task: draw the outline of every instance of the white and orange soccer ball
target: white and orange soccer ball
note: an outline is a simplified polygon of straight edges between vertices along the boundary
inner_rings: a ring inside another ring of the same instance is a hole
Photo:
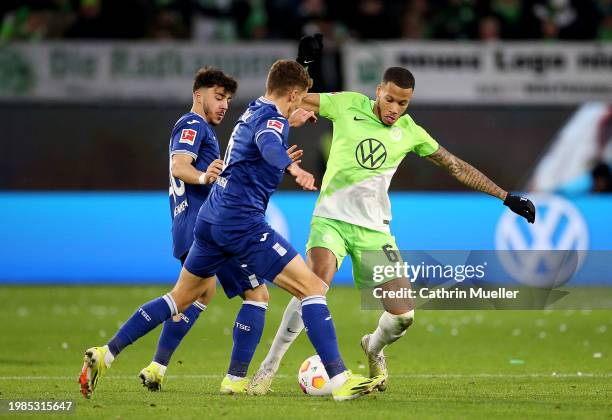
[[[330,380],[323,364],[319,356],[317,354],[306,359],[300,366],[298,374],[298,383],[303,392],[308,395],[321,396],[330,395],[332,391]]]

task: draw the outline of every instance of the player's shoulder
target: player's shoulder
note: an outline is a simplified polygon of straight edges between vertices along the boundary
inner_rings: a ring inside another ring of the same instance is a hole
[[[338,92],[331,92],[323,94],[333,101],[354,102],[369,102],[370,98],[362,93],[350,91],[342,91]]]
[[[189,146],[193,147],[197,144],[204,143],[208,144],[209,142],[216,143],[217,141],[214,131],[203,117],[195,113],[191,112],[183,115],[176,122],[172,132],[172,141],[174,145],[173,148],[181,146],[181,143],[186,144],[182,146]]]
[[[257,101],[254,102],[253,111],[253,115],[259,118],[267,118],[272,117],[284,119],[284,117],[281,113],[277,106],[272,102],[268,100],[263,97],[259,97]]]
[[[420,142],[430,142],[432,139],[426,129],[415,122],[413,118],[408,114],[404,114],[398,121],[395,126],[399,125],[402,130],[412,138],[416,139]]]
[[[201,127],[208,128],[208,124],[204,118],[198,114],[193,112],[189,112],[184,114],[176,121],[175,126],[176,127],[189,126],[193,128],[197,128]]]
[[[267,107],[261,107],[254,115],[255,118],[259,120],[276,119],[282,121],[288,121],[275,107],[265,106]]]
[[[201,116],[193,112],[189,112],[181,116],[176,122],[174,127],[174,131],[177,132],[180,130],[191,130],[199,134],[199,135],[212,134],[212,129],[206,120]]]
[[[253,110],[251,120],[257,127],[272,128],[281,133],[285,127],[288,126],[288,121],[279,111],[275,105],[266,103],[264,103],[260,106]]]
[[[413,129],[416,125],[415,121],[414,120],[410,115],[406,113],[399,118],[395,125],[400,127],[404,129]]]

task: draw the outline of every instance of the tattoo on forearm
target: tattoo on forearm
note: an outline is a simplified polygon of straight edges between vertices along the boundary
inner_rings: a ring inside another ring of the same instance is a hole
[[[498,186],[491,180],[481,172],[468,163],[458,158],[449,152],[440,145],[439,150],[426,158],[435,164],[444,168],[454,177],[465,185],[473,189],[504,199],[506,192]]]

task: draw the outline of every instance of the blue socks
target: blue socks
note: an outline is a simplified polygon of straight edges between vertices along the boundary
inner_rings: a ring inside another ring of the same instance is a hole
[[[261,337],[264,328],[267,303],[252,301],[244,301],[236,319],[233,331],[233,348],[229,368],[227,374],[238,377],[246,377],[249,366]]]
[[[202,311],[207,307],[201,303],[196,301],[181,314],[181,318],[177,323],[172,319],[168,319],[164,322],[162,332],[160,336],[155,356],[153,360],[161,365],[168,366],[171,356],[179,345],[182,340],[196,322]]]
[[[140,307],[122,326],[116,334],[108,343],[109,349],[113,356],[117,356],[123,349],[134,342],[141,337],[172,316],[178,313],[176,304],[169,293],[153,300]]]
[[[323,363],[330,379],[339,374],[343,373],[346,369],[339,352],[334,325],[324,296],[312,296],[302,299],[302,317],[309,339],[315,348]]]

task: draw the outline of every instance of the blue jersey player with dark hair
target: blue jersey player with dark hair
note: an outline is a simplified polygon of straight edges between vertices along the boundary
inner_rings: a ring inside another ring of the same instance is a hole
[[[193,89],[193,106],[190,112],[179,118],[172,130],[169,147],[170,165],[170,181],[169,194],[172,223],[173,255],[183,263],[192,244],[194,236],[193,232],[198,211],[208,196],[211,188],[223,168],[218,141],[212,128],[221,122],[227,110],[232,96],[238,87],[236,81],[219,70],[212,68],[203,68],[195,74]],[[160,389],[171,357],[182,340],[206,308],[215,293],[215,284],[212,283],[202,290],[201,296],[189,307],[171,319],[165,321],[153,361],[139,373],[143,386],[154,392]],[[253,305],[263,309],[267,308],[268,294],[266,286],[235,260],[231,260],[223,265],[216,277],[234,287],[224,289],[229,298],[239,295],[243,298],[245,305]],[[242,344],[239,340],[235,340],[234,344],[238,349]]]
[[[215,276],[224,264],[235,258],[258,278],[269,279],[301,300],[303,319],[308,336],[320,357],[330,378],[333,398],[338,401],[353,399],[371,392],[384,378],[380,376],[369,378],[352,374],[347,370],[339,352],[334,325],[325,299],[326,285],[307,266],[303,259],[288,242],[265,222],[265,213],[270,196],[277,188],[285,172],[295,177],[297,184],[306,190],[315,190],[313,176],[299,167],[287,154],[288,118],[299,107],[311,84],[307,71],[296,61],[280,60],[273,65],[268,75],[265,95],[250,104],[235,126],[226,153],[224,168],[199,212],[194,232],[195,238],[175,287],[171,292],[141,306],[121,328],[107,346],[89,348],[85,354],[83,370],[90,395],[99,378],[122,349],[166,320],[186,309],[201,295],[201,291],[215,282]],[[235,323],[249,328],[234,328],[234,339],[242,339],[245,344],[238,350],[234,347],[229,371],[221,386],[235,392],[244,392],[249,390],[246,372],[251,361],[263,329],[264,313],[255,307],[245,309],[243,305]],[[226,282],[220,281],[224,289],[237,286]],[[233,281],[237,283],[241,280],[235,277]]]
[[[220,153],[219,145],[212,126],[218,125],[222,120],[237,86],[234,80],[217,69],[203,68],[196,75],[194,81],[194,104],[191,111],[179,118],[172,130],[169,147],[170,164],[169,193],[172,222],[173,256],[183,263],[193,242],[195,221],[200,208],[208,196],[212,185],[216,180],[223,167],[223,160],[219,159]],[[160,390],[170,358],[182,340],[208,305],[215,293],[215,283],[206,288],[198,299],[182,313],[164,322],[157,349],[152,362],[140,372],[139,376],[144,386],[153,391]],[[218,279],[225,285],[224,290],[229,298],[240,296],[244,299],[245,308],[256,307],[258,312],[267,310],[268,292],[264,283],[233,258],[223,265],[217,274]],[[301,110],[300,115],[295,115],[292,119],[292,124],[302,124],[311,113]],[[292,146],[287,152],[291,160],[298,160],[303,152]],[[245,342],[240,334],[234,337],[234,345],[238,353]],[[229,393],[223,387],[222,392]]]
[[[231,99],[237,88],[237,81],[215,68],[203,68],[196,73],[193,86],[193,105],[191,111],[179,118],[172,131],[169,148],[170,162],[170,186],[169,190],[172,225],[173,255],[183,263],[193,242],[196,217],[201,206],[208,196],[211,188],[223,168],[218,141],[212,128],[220,123],[224,117]],[[200,285],[198,299],[171,319],[165,321],[153,361],[139,373],[144,386],[153,391],[160,390],[172,354],[211,300],[215,292],[215,281]],[[216,275],[227,286],[223,289],[229,297],[241,296],[246,304],[266,309],[268,297],[266,285],[234,259],[226,262]],[[81,390],[86,397],[90,396],[96,377],[90,370],[84,368],[80,376]],[[112,354],[113,349],[121,346],[122,341],[130,341],[132,336],[119,334],[111,340],[108,354]],[[241,337],[235,337],[234,345],[238,352],[245,344]],[[298,159],[302,154],[293,147],[289,151],[291,159]],[[146,318],[148,314],[140,312]]]

